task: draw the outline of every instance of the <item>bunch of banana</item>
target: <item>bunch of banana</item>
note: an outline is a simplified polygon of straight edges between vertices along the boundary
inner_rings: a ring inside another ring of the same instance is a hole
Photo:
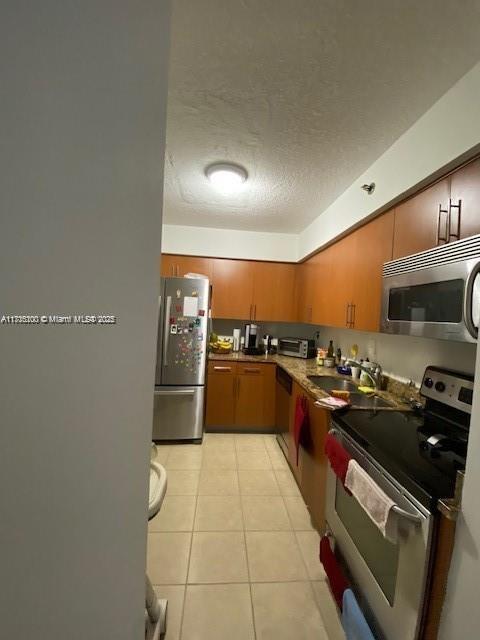
[[[210,336],[210,341],[209,345],[211,350],[217,353],[229,353],[232,348],[232,341],[224,339],[219,339],[215,333]]]

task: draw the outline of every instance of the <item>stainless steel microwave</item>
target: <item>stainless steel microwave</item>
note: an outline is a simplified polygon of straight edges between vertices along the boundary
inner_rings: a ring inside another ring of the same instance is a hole
[[[382,332],[466,342],[477,342],[480,319],[480,234],[386,263],[383,267],[383,281],[381,327]]]

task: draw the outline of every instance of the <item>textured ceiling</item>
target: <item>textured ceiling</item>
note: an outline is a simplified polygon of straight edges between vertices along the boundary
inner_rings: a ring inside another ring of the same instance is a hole
[[[309,0],[174,0],[168,110],[164,223],[281,232],[298,232],[321,213],[448,89],[480,59],[480,0]],[[250,176],[241,193],[229,196],[216,194],[204,175],[205,166],[214,161],[232,161],[246,166]]]

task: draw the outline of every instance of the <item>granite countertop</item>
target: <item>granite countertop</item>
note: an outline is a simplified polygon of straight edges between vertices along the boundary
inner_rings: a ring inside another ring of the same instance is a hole
[[[244,354],[241,352],[226,354],[209,354],[209,360],[218,361],[270,363],[281,367],[311,396],[316,399],[327,397],[329,394],[312,383],[307,376],[311,375],[336,377],[343,380],[346,379],[353,382],[359,386],[359,381],[353,379],[349,376],[342,375],[337,373],[336,368],[329,368],[322,366],[317,366],[316,359],[304,359],[281,355],[263,355],[257,356]],[[375,410],[380,411],[391,411],[393,410],[410,411],[410,406],[404,402],[399,396],[387,391],[376,391],[377,395],[392,404],[392,407],[382,407]],[[352,405],[351,409],[371,411],[371,407],[356,407]]]

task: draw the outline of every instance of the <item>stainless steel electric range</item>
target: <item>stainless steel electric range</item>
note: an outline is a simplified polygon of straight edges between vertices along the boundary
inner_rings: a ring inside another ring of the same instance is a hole
[[[377,638],[384,640],[415,640],[421,636],[432,561],[432,551],[436,533],[439,500],[454,497],[457,473],[465,468],[473,388],[473,376],[428,366],[422,380],[421,393],[425,400],[425,407],[420,413],[392,411],[351,411],[333,418],[331,432],[396,505],[398,528],[398,541],[393,543],[384,538],[354,498],[348,494],[333,471],[329,470],[327,485],[327,524],[334,538],[339,556],[343,559],[369,622]]]

